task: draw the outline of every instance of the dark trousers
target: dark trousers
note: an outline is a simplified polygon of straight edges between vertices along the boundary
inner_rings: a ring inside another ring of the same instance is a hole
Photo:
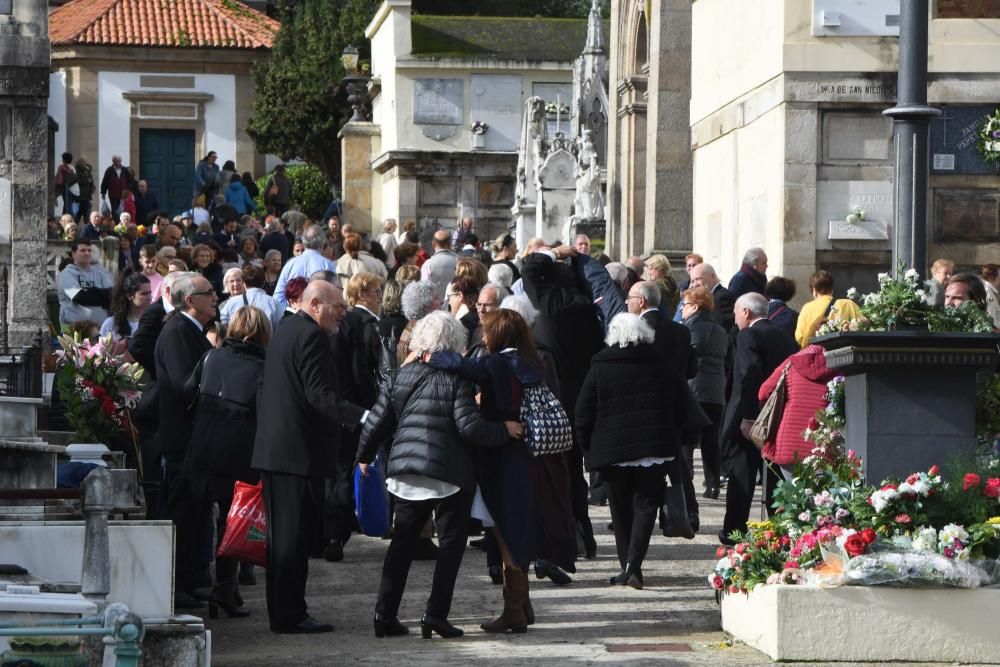
[[[92,206],[92,201],[88,198],[86,199],[80,199],[76,200],[79,208],[75,219],[78,225],[88,224]]]
[[[416,544],[421,531],[435,510],[439,548],[430,595],[426,607],[426,615],[445,620],[449,614],[453,593],[467,541],[471,508],[474,495],[473,491],[464,489],[445,498],[414,501],[395,497],[395,525],[393,535],[384,560],[376,608],[376,612],[387,617],[397,616]]]
[[[573,448],[568,452],[567,457],[571,486],[571,503],[572,513],[577,525],[578,531],[583,542],[585,551],[597,549],[592,526],[589,516],[588,498],[589,494],[589,485],[585,476],[582,449],[574,442]]]
[[[618,556],[620,564],[623,569],[628,565],[634,570],[639,570],[646,555],[659,508],[663,498],[664,481],[668,463],[648,467],[634,466],[610,466],[602,471],[608,486],[608,494]]]
[[[325,481],[325,501],[323,507],[323,531],[326,541],[335,540],[345,545],[357,527],[357,521],[355,513],[354,486],[354,458],[358,442],[359,434],[342,431],[335,477]]]
[[[201,576],[211,558],[210,547],[211,523],[192,490],[188,478],[182,471],[182,463],[167,457],[164,465],[159,504],[160,517],[173,521],[175,528],[175,589],[179,592],[189,593],[204,583]]]
[[[760,452],[753,443],[737,435],[730,443],[729,478],[726,493],[726,511],[723,527],[723,534],[728,537],[733,530],[745,533],[754,495],[757,477],[762,468],[763,462]],[[767,466],[765,470],[765,501],[768,517],[773,513],[771,503],[775,486],[782,479],[776,466]]]
[[[721,461],[719,435],[725,406],[721,404],[699,402],[700,406],[712,423],[701,430],[699,447],[701,448],[704,479],[704,486],[709,487],[719,488]],[[693,463],[693,448],[686,446],[682,448],[689,475],[693,479],[694,472]]]
[[[318,503],[314,496],[317,486],[311,479],[290,474],[262,472],[267,528],[268,564],[266,570],[266,599],[271,629],[280,629],[296,625],[308,617],[305,599],[306,582],[308,574],[309,532],[317,526],[318,518],[315,514]]]

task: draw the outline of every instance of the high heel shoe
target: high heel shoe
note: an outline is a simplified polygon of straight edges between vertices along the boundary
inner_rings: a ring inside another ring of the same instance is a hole
[[[461,637],[464,633],[464,631],[452,625],[445,619],[439,619],[424,614],[420,620],[422,638],[426,639],[430,639],[433,632],[437,632],[442,638],[452,638]]]
[[[409,629],[400,623],[397,617],[385,617],[380,614],[376,613],[373,622],[375,636],[379,638],[405,635],[409,633]]]
[[[241,618],[251,616],[251,611],[243,606],[237,598],[235,588],[231,588],[213,590],[209,600],[209,615],[210,619],[216,619],[220,608],[224,611],[227,617],[232,618]]]

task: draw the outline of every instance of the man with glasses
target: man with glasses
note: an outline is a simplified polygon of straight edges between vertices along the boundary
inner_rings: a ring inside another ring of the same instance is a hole
[[[182,471],[192,434],[192,421],[188,413],[189,402],[183,392],[186,381],[204,353],[213,347],[205,336],[205,327],[216,317],[218,298],[210,282],[200,274],[188,272],[175,279],[171,289],[171,297],[174,311],[167,320],[156,342],[154,353],[159,411],[159,429],[157,439],[161,450],[164,467],[161,500],[164,518],[173,520],[176,528],[175,571],[175,607],[179,609],[198,609],[207,597],[195,589],[210,587],[212,582],[207,569],[208,563],[199,558],[206,551],[201,539],[209,530],[199,519],[209,520],[198,512],[191,500],[194,496]]]

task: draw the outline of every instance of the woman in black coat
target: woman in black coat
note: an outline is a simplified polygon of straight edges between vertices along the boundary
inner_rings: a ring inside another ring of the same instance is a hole
[[[271,337],[270,323],[267,315],[255,307],[249,306],[236,311],[229,323],[228,334],[220,348],[210,350],[201,358],[184,387],[185,399],[195,403],[193,434],[185,463],[192,490],[199,500],[198,505],[207,515],[213,503],[218,503],[217,540],[223,537],[236,480],[256,484],[259,475],[249,468],[256,430],[256,409],[258,381],[263,372],[265,349]],[[229,617],[244,617],[251,613],[243,606],[237,583],[238,561],[227,558],[216,558],[216,581],[210,601],[210,616],[214,618],[220,606]]]
[[[641,589],[643,582],[641,567],[649,544],[658,509],[663,498],[664,478],[668,471],[668,462],[680,454],[680,433],[687,404],[684,382],[664,361],[652,344],[655,337],[653,329],[636,315],[621,313],[613,318],[608,328],[607,347],[595,355],[576,404],[575,425],[589,471],[600,471],[609,488],[609,500],[621,573],[611,578],[611,583]]]
[[[720,451],[720,430],[726,398],[726,359],[729,349],[729,336],[713,317],[714,299],[707,289],[699,287],[686,290],[683,295],[682,306],[683,323],[691,331],[691,342],[697,361],[697,374],[689,382],[692,392],[711,423],[701,430],[699,439],[704,469],[705,498],[718,499],[720,492],[721,458]],[[690,474],[693,478],[693,448],[684,447],[684,456]]]
[[[374,620],[376,637],[403,635],[409,632],[396,618],[419,533],[435,511],[439,548],[430,597],[421,620],[422,637],[430,638],[433,631],[444,637],[460,637],[464,632],[449,623],[447,618],[468,535],[471,508],[476,486],[472,447],[498,447],[507,443],[509,437],[521,437],[521,426],[516,422],[488,422],[483,419],[475,402],[472,382],[428,365],[422,359],[432,353],[444,351],[464,352],[467,333],[458,321],[439,310],[423,318],[415,328],[409,344],[419,361],[404,365],[378,400],[365,422],[357,455],[361,473],[367,475],[367,466],[386,441],[392,440],[387,468],[387,488],[394,497],[395,529],[384,561]]]

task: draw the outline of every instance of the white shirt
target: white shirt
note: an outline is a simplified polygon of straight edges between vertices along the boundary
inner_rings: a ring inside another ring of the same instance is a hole
[[[420,475],[400,475],[388,479],[386,485],[388,491],[399,498],[412,501],[419,501],[445,498],[458,492],[460,487],[443,481]]]
[[[612,464],[617,467],[650,467],[674,460],[674,457],[643,457],[643,458],[630,461]]]
[[[191,315],[182,310],[180,314],[188,318],[192,322],[196,325],[199,331],[203,331],[204,327],[198,320]]]

